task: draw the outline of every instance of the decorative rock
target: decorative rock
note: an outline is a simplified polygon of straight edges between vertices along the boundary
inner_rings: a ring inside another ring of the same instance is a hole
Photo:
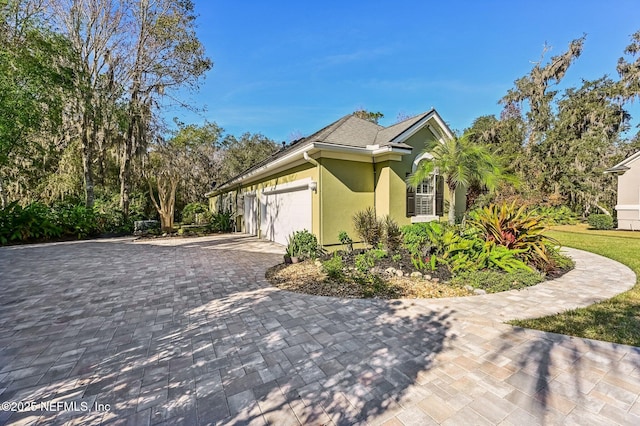
[[[418,272],[412,272],[410,275],[411,278],[421,278],[423,276],[422,273]]]
[[[391,275],[395,275],[397,270],[395,268],[391,267],[390,267],[385,270],[385,272],[386,274]]]
[[[474,289],[473,291],[474,295],[483,295],[488,293],[485,290],[481,289]]]
[[[404,274],[402,270],[396,270],[396,272],[395,272],[398,277],[400,277],[404,276]]]
[[[472,292],[474,291],[474,287],[473,287],[469,285],[465,285],[464,288],[466,290]]]
[[[440,282],[440,279],[436,277],[435,278],[431,278],[431,282],[432,280],[435,284],[436,283]]]
[[[430,275],[424,275],[423,279],[424,278],[426,280],[432,280],[432,276]]]

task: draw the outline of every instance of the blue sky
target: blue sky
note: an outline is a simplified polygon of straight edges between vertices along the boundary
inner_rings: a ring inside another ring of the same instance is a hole
[[[580,84],[581,78],[594,79],[606,74],[617,78],[615,66],[632,34],[640,29],[640,1],[450,1],[237,1],[195,0],[196,11],[199,15],[197,33],[214,65],[196,93],[179,95],[193,106],[206,107],[206,111],[197,114],[172,108],[165,114],[169,118],[176,117],[187,123],[216,122],[229,133],[257,132],[278,141],[288,141],[295,135],[308,135],[358,108],[385,113],[382,125],[394,124],[399,114],[412,115],[435,107],[452,129],[463,130],[479,115],[500,114],[499,100],[513,85],[513,81],[527,73],[540,58],[545,42],[552,47],[546,58],[563,52],[571,40],[587,34],[585,49],[564,80],[564,86]],[[640,115],[637,105],[631,110],[636,124]]]

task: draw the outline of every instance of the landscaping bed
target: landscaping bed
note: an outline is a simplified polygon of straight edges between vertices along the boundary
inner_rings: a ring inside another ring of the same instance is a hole
[[[266,271],[266,277],[273,286],[285,290],[313,295],[350,298],[377,298],[384,299],[407,298],[438,298],[467,296],[526,288],[548,280],[557,278],[574,268],[571,262],[561,268],[556,268],[545,275],[535,272],[470,271],[454,277],[445,265],[435,270],[417,270],[411,263],[410,258],[405,257],[396,262],[390,257],[385,257],[366,273],[360,273],[355,266],[354,256],[346,255],[342,273],[330,276],[324,264],[331,261],[332,256],[325,256],[321,259],[309,259],[296,264],[279,264]]]
[[[355,266],[355,256],[345,256],[351,263],[345,262],[344,271],[331,277],[324,266],[324,262],[331,262],[332,257],[324,257],[324,261],[309,259],[297,264],[278,264],[267,271],[266,276],[272,285],[285,290],[315,295],[352,298],[368,298],[373,297],[386,299],[401,298],[428,298],[466,296],[473,294],[470,290],[460,287],[454,287],[446,284],[451,275],[444,267],[434,271],[421,273],[413,268],[409,268],[406,262],[393,262],[390,258],[386,258],[365,274],[359,273]]]
[[[542,234],[545,229],[542,217],[511,204],[499,206],[492,205],[471,213],[468,222],[462,225],[455,225],[438,222],[417,223],[400,228],[390,217],[377,218],[372,210],[359,211],[354,217],[354,228],[367,249],[353,250],[353,240],[343,231],[337,236],[343,247],[330,255],[318,248],[316,237],[307,231],[300,231],[290,235],[285,262],[268,270],[266,276],[272,285],[283,289],[317,295],[356,298],[431,298],[476,295],[524,288],[560,276],[573,268],[573,261],[559,253],[558,242]],[[309,259],[301,263],[286,264],[286,260],[301,259]]]

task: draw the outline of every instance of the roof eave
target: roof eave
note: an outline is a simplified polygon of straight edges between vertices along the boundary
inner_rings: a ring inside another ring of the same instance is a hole
[[[205,194],[206,197],[218,195],[230,189],[235,185],[254,179],[266,174],[275,169],[300,160],[305,152],[309,153],[322,151],[353,154],[374,157],[394,153],[402,155],[411,153],[413,148],[408,145],[400,144],[389,145],[380,147],[354,147],[323,142],[314,142],[309,144],[304,145],[288,154],[268,163],[261,167],[239,176],[231,180],[226,182],[218,188]]]
[[[608,174],[606,173],[617,174],[623,174],[631,168],[624,166],[615,166],[613,167],[608,169],[603,172],[603,173]]]
[[[640,158],[640,150],[632,155],[625,159],[608,170],[616,170],[626,166],[628,164]]]

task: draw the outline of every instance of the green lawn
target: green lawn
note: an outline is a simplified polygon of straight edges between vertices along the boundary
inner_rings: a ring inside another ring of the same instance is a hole
[[[640,346],[640,232],[622,231],[602,231],[588,230],[585,225],[555,227],[548,234],[566,246],[593,252],[618,261],[630,267],[639,278],[632,289],[609,300],[587,307],[566,312],[561,314],[530,320],[511,321],[511,324],[529,328],[575,336],[631,345]]]

